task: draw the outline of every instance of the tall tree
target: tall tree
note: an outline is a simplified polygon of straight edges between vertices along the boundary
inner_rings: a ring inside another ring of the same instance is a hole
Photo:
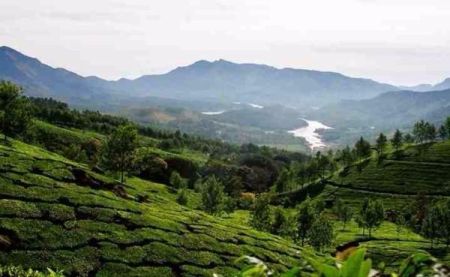
[[[394,134],[391,140],[391,144],[396,151],[397,151],[402,147],[403,143],[403,135],[399,129],[397,129]]]
[[[372,230],[380,226],[384,219],[384,208],[382,202],[378,200],[372,201],[370,198],[369,200],[365,200],[362,206],[358,216],[357,221],[360,227],[367,228],[369,233],[370,238],[372,234]]]
[[[444,127],[445,127],[448,138],[450,138],[450,116],[448,117],[447,117],[444,123]]]
[[[340,159],[343,165],[346,166],[350,166],[354,161],[353,153],[352,152],[349,146],[348,145],[341,151],[341,155]]]
[[[449,135],[448,136],[447,130],[444,125],[441,125],[438,130],[438,135],[441,140],[445,140],[447,139]]]
[[[5,142],[7,141],[7,137],[10,136],[10,137],[18,135],[24,132],[28,127],[31,121],[31,110],[28,99],[23,96],[23,89],[9,81],[0,81],[0,115],[1,127],[4,137]]]
[[[214,175],[209,177],[206,181],[202,186],[201,190],[202,206],[205,211],[211,214],[217,214],[221,212],[224,208],[224,202],[225,198],[223,185],[219,182]]]
[[[308,232],[314,222],[316,218],[316,214],[315,210],[314,205],[313,206],[309,197],[300,205],[300,206],[299,210],[297,214],[297,238],[301,240],[301,244],[303,247],[306,237],[307,239]]]
[[[331,220],[325,217],[322,213],[318,218],[312,225],[308,232],[309,243],[313,246],[316,250],[321,251],[326,247],[331,245],[333,241],[334,237],[334,231],[333,226]]]
[[[376,140],[376,148],[378,155],[378,157],[382,156],[384,150],[385,150],[387,143],[387,137],[382,133],[381,132]]]
[[[360,139],[356,142],[355,147],[356,152],[357,156],[360,160],[370,156],[371,151],[371,147],[369,142],[367,141],[362,137],[360,137]]]
[[[271,225],[271,233],[282,236],[283,235],[286,233],[284,229],[284,228],[288,227],[286,226],[287,222],[287,217],[284,212],[283,209],[278,207],[274,211],[273,221]]]
[[[123,125],[118,127],[117,127],[115,131],[110,135],[106,143],[104,157],[105,155],[105,162],[108,168],[114,171],[118,171],[120,174],[120,180],[123,184],[124,180],[124,172],[132,168],[135,155],[135,151],[137,147],[138,143],[137,128],[131,125]]]
[[[271,231],[271,209],[269,205],[270,201],[270,197],[267,193],[263,193],[256,198],[253,210],[251,211],[250,220],[250,225],[254,227],[255,229],[263,231]]]
[[[431,206],[424,219],[422,223],[422,234],[426,237],[430,239],[431,247],[433,249],[434,241],[439,238],[439,230],[441,227],[440,225],[441,221],[441,217],[442,215],[440,210],[438,206],[434,205],[432,206]]]
[[[335,205],[335,212],[339,220],[342,221],[343,225],[343,230],[345,230],[346,224],[348,222],[352,219],[353,213],[349,205],[347,205],[340,199],[338,199]]]
[[[290,187],[291,179],[291,173],[289,169],[285,168],[281,171],[281,172],[279,176],[275,183],[275,191],[278,193],[286,192]]]

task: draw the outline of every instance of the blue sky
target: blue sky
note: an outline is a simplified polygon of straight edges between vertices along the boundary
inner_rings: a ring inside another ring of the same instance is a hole
[[[279,67],[290,67],[334,71],[353,76],[366,77],[385,82],[408,85],[427,82],[434,83],[450,76],[450,1],[446,0],[279,0],[121,0],[82,0],[72,1],[50,0],[1,0],[0,5],[0,44],[10,46],[54,66],[64,67],[83,75],[96,75],[108,79],[116,79],[122,77],[135,77],[145,74],[165,72],[175,67],[188,64],[201,59],[216,60],[221,58],[237,62],[263,63]]]

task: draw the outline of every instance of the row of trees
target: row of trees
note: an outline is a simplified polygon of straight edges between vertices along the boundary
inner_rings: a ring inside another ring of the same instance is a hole
[[[279,207],[273,208],[269,205],[270,201],[270,194],[261,194],[256,199],[250,214],[249,224],[256,229],[259,230],[290,238],[301,243],[302,247],[307,242],[316,249],[320,251],[331,244],[334,239],[334,226],[327,216],[323,213],[324,207],[322,202],[314,202],[309,198],[298,207],[297,213],[291,215],[287,214],[285,210]]]

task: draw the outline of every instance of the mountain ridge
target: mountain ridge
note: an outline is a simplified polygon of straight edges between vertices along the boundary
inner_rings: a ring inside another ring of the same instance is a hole
[[[267,65],[251,63],[235,63],[221,59],[214,61],[200,60],[189,65],[178,67],[164,74],[143,75],[135,79],[106,80],[96,76],[89,76],[85,77],[63,68],[49,66],[38,59],[30,57],[10,47],[2,46],[0,50],[0,58],[2,62],[0,66],[0,78],[14,81],[22,85],[34,96],[52,97],[74,104],[91,102],[97,98],[105,99],[117,97],[132,97],[153,96],[186,100],[193,100],[204,99],[214,101],[244,101],[268,105],[277,104],[300,106],[305,106],[344,99],[352,99],[369,98],[385,91],[398,90],[395,86],[374,81],[370,79],[349,77],[337,72],[290,68],[278,68]]]

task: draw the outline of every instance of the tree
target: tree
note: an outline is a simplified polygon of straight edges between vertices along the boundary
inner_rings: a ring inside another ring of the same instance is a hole
[[[214,175],[208,178],[202,186],[201,192],[202,200],[202,206],[205,211],[211,214],[218,214],[223,210],[224,206],[224,200],[225,200],[224,196],[223,185],[218,181]]]
[[[450,116],[448,117],[447,117],[444,123],[444,126],[446,130],[447,136],[449,139],[450,137]]]
[[[340,199],[338,199],[336,203],[335,210],[335,212],[339,220],[343,222],[343,230],[345,230],[346,224],[348,222],[352,219],[353,213],[349,205],[347,205]]]
[[[413,143],[414,141],[414,137],[409,133],[408,133],[404,135],[404,142],[407,143]]]
[[[441,228],[440,223],[441,212],[437,206],[433,205],[429,210],[422,223],[422,228],[421,226],[422,233],[424,236],[430,239],[431,247],[432,249],[433,247],[434,242],[439,236],[439,229]]]
[[[396,151],[397,151],[402,147],[403,143],[403,135],[399,129],[397,129],[394,134],[392,139],[391,140],[391,144]]]
[[[396,229],[397,235],[397,239],[399,239],[399,236],[402,230],[405,226],[406,224],[406,220],[404,215],[402,214],[398,214],[395,219]]]
[[[243,190],[243,185],[242,178],[239,176],[235,175],[231,175],[227,180],[225,188],[225,191],[230,197],[235,198],[239,198]]]
[[[31,110],[28,99],[21,95],[24,93],[22,88],[8,81],[0,81],[0,116],[1,126],[4,137],[5,143],[8,136],[12,137],[20,134],[27,130],[28,127],[31,122]]]
[[[225,196],[224,201],[223,207],[223,211],[228,214],[230,214],[234,212],[236,208],[237,204],[237,200],[231,197]]]
[[[132,168],[135,155],[135,151],[137,147],[138,143],[137,128],[131,125],[123,125],[118,127],[117,127],[115,131],[110,135],[106,143],[105,150],[105,158],[107,167],[112,170],[120,172],[120,180],[123,184],[124,180],[124,172]]]
[[[309,242],[316,250],[321,251],[326,247],[331,245],[333,241],[334,237],[334,233],[333,226],[330,220],[323,215],[325,214],[321,214],[317,220],[313,223],[308,233]]]
[[[287,218],[287,217],[284,212],[283,209],[278,207],[274,211],[273,221],[271,225],[271,233],[282,236],[285,233],[284,228],[286,228]]]
[[[170,176],[170,180],[169,181],[172,186],[177,189],[184,189],[186,186],[186,182],[180,175],[177,171],[173,171]]]
[[[369,232],[369,236],[371,238],[372,230],[380,226],[384,219],[384,208],[382,202],[378,200],[373,201],[370,199],[365,199],[360,210],[357,220],[358,225],[363,228],[363,234],[366,227]]]
[[[307,237],[309,229],[310,229],[316,218],[316,215],[314,207],[311,202],[310,198],[308,197],[300,206],[297,216],[297,238],[301,240],[301,245],[304,246],[304,242]]]
[[[250,225],[254,227],[255,229],[263,231],[271,231],[271,210],[269,205],[270,201],[270,197],[267,193],[263,193],[258,196],[255,201],[253,209],[250,215]]]
[[[349,146],[348,145],[341,151],[341,155],[340,159],[343,165],[345,166],[349,166],[354,162],[354,158],[351,150]]]
[[[188,199],[187,194],[185,189],[180,189],[177,196],[176,200],[178,204],[183,205],[187,205],[188,201]]]
[[[325,174],[327,170],[331,165],[331,161],[330,160],[327,156],[324,155],[323,156],[319,150],[316,154],[317,168],[319,175],[320,179],[324,180]]]
[[[371,147],[369,142],[363,139],[365,138],[361,137],[360,138],[356,143],[355,146],[356,154],[357,156],[360,160],[369,156],[370,156],[371,151]]]
[[[387,137],[382,133],[381,132],[376,140],[376,150],[378,154],[378,157],[382,156],[384,150],[385,150],[387,143]]]
[[[291,180],[291,173],[288,168],[284,168],[281,172],[277,179],[275,183],[275,192],[279,193],[286,192],[289,188]]]
[[[421,120],[417,122],[416,122],[413,129],[413,134],[415,138],[418,143],[422,143],[428,141],[434,141],[436,137],[436,127],[432,124],[431,123]]]
[[[448,136],[447,130],[444,125],[441,125],[438,130],[438,135],[441,140],[445,140],[447,139],[449,135]]]
[[[438,240],[443,239],[447,247],[447,249],[450,244],[450,199],[444,199],[434,203],[429,209],[422,223],[422,227],[421,229],[424,236],[430,239],[431,245],[433,248],[433,243]]]

